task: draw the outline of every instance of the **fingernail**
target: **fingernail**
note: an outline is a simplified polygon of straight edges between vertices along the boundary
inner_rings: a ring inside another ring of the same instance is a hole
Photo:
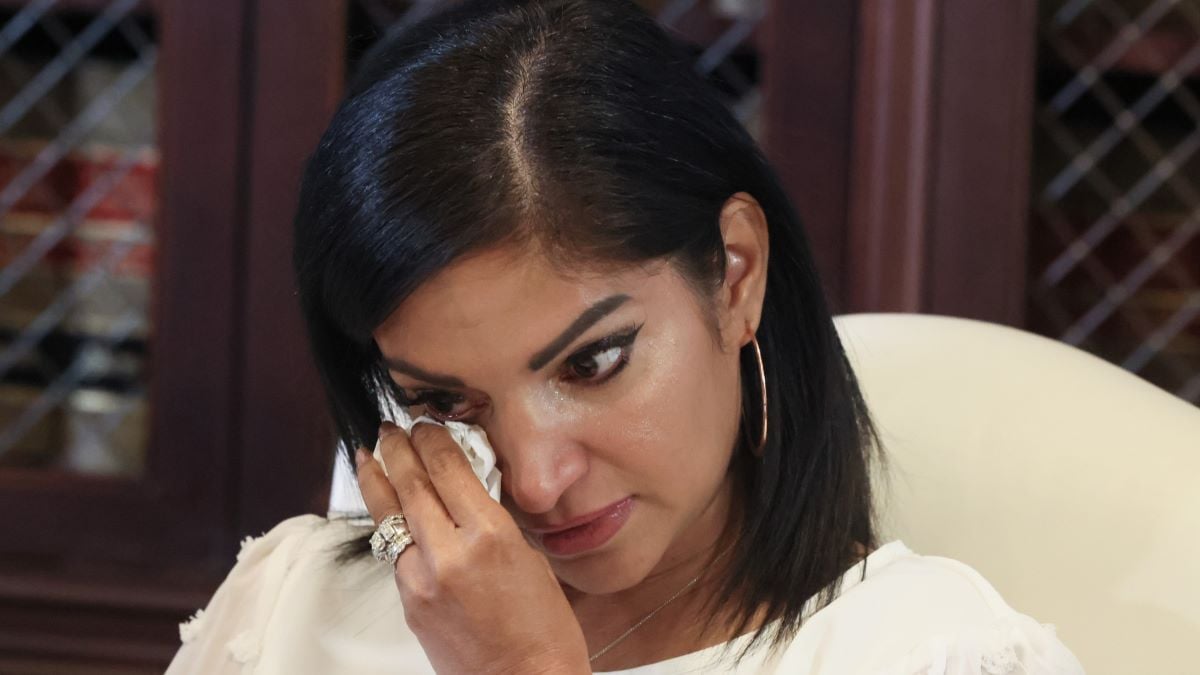
[[[395,424],[389,421],[383,421],[379,428],[379,436],[383,437],[395,432],[399,428]]]
[[[367,452],[362,448],[358,448],[355,455],[356,465],[360,467],[364,464],[368,457]]]

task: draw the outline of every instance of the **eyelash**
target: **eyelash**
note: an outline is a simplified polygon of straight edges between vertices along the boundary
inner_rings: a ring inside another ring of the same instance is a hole
[[[564,367],[578,366],[581,361],[585,363],[613,349],[620,349],[617,360],[599,380],[589,380],[585,377],[568,378],[568,382],[579,383],[583,386],[599,386],[608,382],[625,369],[629,362],[631,354],[631,347],[639,332],[644,324],[636,324],[602,338],[581,348],[564,361]],[[430,404],[437,403],[447,404],[451,407],[465,400],[461,394],[436,390],[423,390],[417,392],[416,396],[408,397],[402,390],[399,395],[399,404],[408,407],[424,405],[430,416],[441,421],[464,421],[466,414],[455,416],[440,413],[433,409]]]

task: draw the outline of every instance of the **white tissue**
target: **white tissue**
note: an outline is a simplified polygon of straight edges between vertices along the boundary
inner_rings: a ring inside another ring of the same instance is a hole
[[[402,406],[394,406],[391,410],[393,418],[392,422],[409,433],[416,422],[426,422],[447,428],[454,441],[460,446],[472,469],[493,500],[500,502],[501,475],[496,466],[496,456],[487,438],[486,433],[481,427],[453,421],[444,423],[424,415],[413,420]],[[386,475],[387,471],[382,459],[380,442],[377,442],[373,454],[374,459],[380,464]]]

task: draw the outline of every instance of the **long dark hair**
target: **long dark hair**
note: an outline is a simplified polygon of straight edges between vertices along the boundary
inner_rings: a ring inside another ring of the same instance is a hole
[[[370,333],[421,283],[464,254],[502,245],[533,247],[565,270],[579,264],[620,266],[664,258],[708,301],[723,279],[725,260],[717,216],[728,197],[743,190],[757,198],[767,217],[771,256],[758,338],[766,364],[770,435],[761,461],[750,454],[760,417],[759,379],[752,349],[741,352],[743,424],[734,464],[740,496],[730,573],[714,601],[735,616],[739,635],[762,606],[775,627],[758,629],[750,643],[785,644],[800,626],[805,600],[816,595],[818,608],[831,601],[856,543],[875,547],[868,468],[877,446],[866,408],[833,324],[799,219],[756,143],[695,73],[688,58],[654,21],[628,0],[470,0],[383,39],[369,54],[306,168],[295,227],[294,262],[303,314],[340,437],[346,448],[373,446],[381,419],[380,399],[395,395]]]

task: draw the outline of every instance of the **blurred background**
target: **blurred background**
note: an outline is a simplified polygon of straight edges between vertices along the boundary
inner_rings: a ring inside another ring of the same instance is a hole
[[[324,512],[333,443],[297,316],[290,272],[289,229],[301,165],[338,101],[348,71],[388,25],[420,19],[448,1],[356,0],[0,0],[0,673],[160,673],[178,645],[177,623],[202,605],[233,562],[238,541],[298,512]],[[1195,404],[1200,398],[1200,0],[646,0],[644,4],[695,57],[695,66],[765,147],[801,211],[836,312],[895,311],[949,314],[1023,327],[1090,351]]]

